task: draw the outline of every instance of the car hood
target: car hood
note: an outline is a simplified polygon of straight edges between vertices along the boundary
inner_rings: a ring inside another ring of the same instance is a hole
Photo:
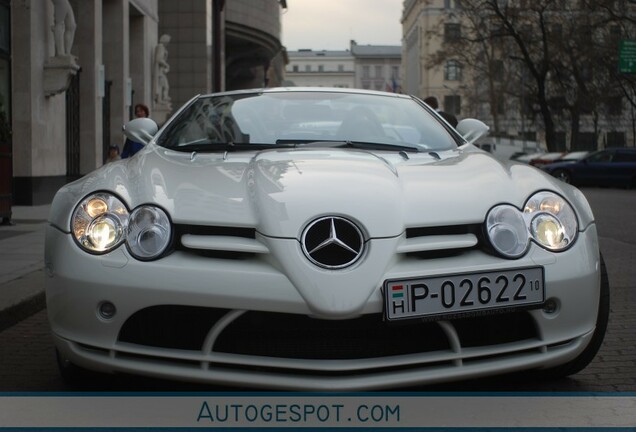
[[[79,200],[93,191],[106,190],[118,194],[131,209],[143,203],[153,203],[165,208],[174,223],[217,226],[252,227],[263,235],[282,238],[299,238],[305,226],[318,217],[326,215],[342,216],[357,221],[369,239],[399,236],[406,228],[481,223],[490,208],[504,202],[521,208],[528,197],[538,190],[550,189],[568,195],[576,192],[537,169],[526,165],[502,162],[469,145],[457,150],[435,153],[411,153],[379,152],[345,149],[294,149],[247,152],[191,154],[169,150],[150,144],[133,158],[109,164],[78,181],[65,187],[58,193],[51,212],[52,222],[63,228],[69,227],[70,213]],[[578,196],[570,200],[580,201]]]

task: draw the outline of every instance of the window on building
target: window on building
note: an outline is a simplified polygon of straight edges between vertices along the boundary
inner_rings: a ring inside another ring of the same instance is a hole
[[[556,132],[555,133],[555,150],[558,151],[566,151],[566,142],[567,136],[565,132],[562,132],[558,131]]]
[[[550,27],[552,27],[551,32],[552,39],[560,41],[563,39],[563,27],[561,23],[555,23]]]
[[[581,65],[580,70],[581,78],[587,81],[592,81],[594,77],[594,68],[592,65],[588,64],[585,64]]]
[[[609,29],[609,43],[615,45],[617,45],[621,39],[622,34],[620,26],[616,25],[612,25]]]
[[[399,77],[399,66],[392,66],[391,71],[391,77],[393,80],[397,80]]]
[[[573,144],[574,150],[583,150],[592,151],[597,150],[597,146],[596,137],[595,133],[591,132],[579,132],[578,137]]]
[[[521,131],[520,137],[521,139],[529,141],[536,141],[537,139],[537,135],[535,131],[523,131],[522,133]]]
[[[295,72],[299,72],[299,66],[297,65],[293,65],[292,69],[294,73]]]
[[[455,60],[450,60],[446,62],[444,70],[444,79],[448,81],[460,81],[462,78],[462,70],[461,66],[459,62]]]
[[[461,36],[461,28],[460,24],[454,23],[446,23],[444,26],[444,42],[455,42],[460,40]]]
[[[491,112],[494,116],[494,114],[501,115],[505,114],[505,104],[504,93],[500,91],[501,92],[497,92],[493,100],[492,101]]]
[[[382,71],[383,69],[381,65],[376,65],[375,68],[375,77],[377,78],[381,78],[383,75]]]
[[[491,73],[492,79],[496,82],[502,82],[504,79],[504,64],[502,60],[492,60],[491,63]]]
[[[364,65],[366,66],[363,66],[362,75],[362,77],[366,79],[370,78],[370,68],[368,65]]]
[[[625,147],[626,143],[626,137],[624,132],[618,132],[615,131],[611,132],[607,132],[606,139],[606,147]],[[636,161],[635,159],[631,161]]]
[[[340,64],[338,66],[338,71],[340,72],[344,72],[344,65]]]
[[[579,36],[581,41],[581,42],[584,46],[587,45],[592,45],[594,40],[594,28],[589,25],[585,25],[580,28]]]
[[[506,31],[504,27],[498,20],[494,19],[490,21],[490,36],[493,38],[497,38],[505,35]]]
[[[461,1],[459,0],[444,0],[444,8],[447,9],[457,9],[461,8]]]
[[[445,95],[444,98],[444,111],[451,114],[455,115],[459,115],[461,112],[461,97],[458,95]]]
[[[324,72],[324,65],[318,65],[318,72]]]
[[[623,102],[623,98],[619,96],[614,96],[616,97],[612,97],[608,98],[607,102],[607,106],[608,112],[609,115],[618,116],[622,115]]]
[[[551,98],[548,100],[548,104],[552,110],[556,113],[562,113],[565,109],[567,106],[567,101],[565,97],[563,96],[558,96]]]
[[[305,72],[311,72],[311,65],[305,65]]]

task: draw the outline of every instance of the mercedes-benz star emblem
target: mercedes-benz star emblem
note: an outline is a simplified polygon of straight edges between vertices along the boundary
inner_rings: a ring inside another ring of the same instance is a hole
[[[301,242],[303,251],[309,260],[316,265],[328,269],[343,269],[353,264],[362,256],[364,249],[364,238],[362,232],[353,222],[341,217],[331,216],[316,219],[307,226],[303,232]]]

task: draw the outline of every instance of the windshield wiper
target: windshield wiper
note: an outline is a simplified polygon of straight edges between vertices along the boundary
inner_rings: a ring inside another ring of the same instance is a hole
[[[252,151],[282,148],[291,148],[296,147],[291,144],[287,145],[256,143],[243,143],[221,142],[216,142],[206,141],[204,142],[198,142],[177,146],[167,147],[173,150],[183,152],[195,152],[199,153],[212,152],[222,152],[245,151]]]
[[[400,151],[413,152],[421,152],[419,147],[400,144],[393,144],[373,142],[369,142],[345,140],[304,140],[282,139],[275,142],[278,144],[293,144],[299,148],[305,147],[350,148],[372,150],[386,150],[400,152]]]

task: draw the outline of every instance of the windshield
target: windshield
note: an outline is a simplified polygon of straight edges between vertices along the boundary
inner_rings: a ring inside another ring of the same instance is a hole
[[[417,102],[410,98],[369,94],[307,91],[296,92],[242,93],[203,97],[196,100],[181,113],[166,129],[158,140],[159,145],[176,150],[187,151],[197,151],[240,150],[253,148],[294,147],[318,145],[349,146],[387,150],[437,151],[456,148],[456,138],[445,127]]]

